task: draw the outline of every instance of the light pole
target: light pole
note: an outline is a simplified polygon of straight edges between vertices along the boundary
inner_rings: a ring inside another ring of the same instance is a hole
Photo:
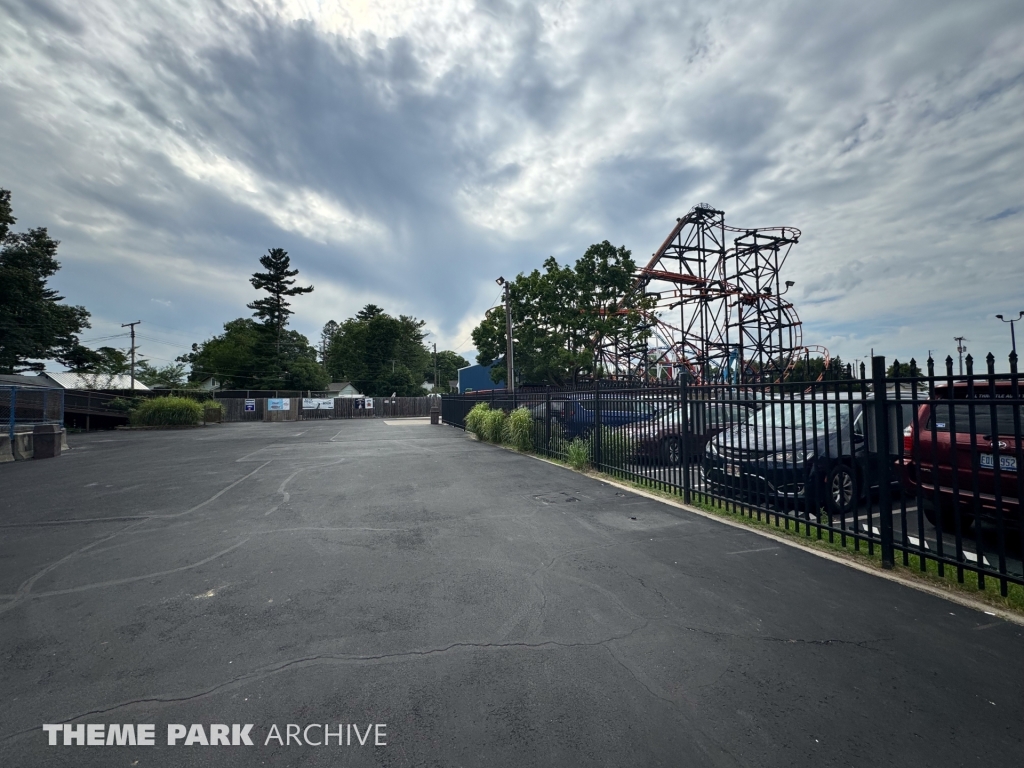
[[[1022,318],[1024,318],[1024,310],[1019,312],[1019,317],[1008,320],[1001,314],[997,314],[995,317],[1005,323],[1010,323],[1012,348],[1014,356],[1016,356],[1016,351],[1014,327],[1014,323],[1018,321]]]
[[[509,283],[503,277],[499,277],[496,281],[497,284],[503,287],[505,308],[507,341],[506,350],[506,384],[508,391],[514,393],[515,389],[514,374],[514,370],[512,326],[512,322],[509,289]]]

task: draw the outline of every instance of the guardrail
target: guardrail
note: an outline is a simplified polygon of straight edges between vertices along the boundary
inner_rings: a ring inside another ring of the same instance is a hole
[[[969,356],[964,375],[954,375],[952,358],[947,358],[944,373],[937,373],[930,359],[924,376],[886,377],[884,357],[873,358],[871,376],[826,382],[696,386],[686,383],[609,388],[599,381],[583,388],[518,393],[497,392],[442,396],[442,422],[465,429],[468,412],[480,402],[498,410],[529,409],[534,447],[540,454],[564,460],[585,450],[592,467],[620,478],[680,494],[687,503],[707,504],[789,528],[796,522],[805,534],[879,551],[883,565],[891,568],[897,558],[924,571],[931,560],[941,574],[954,567],[958,580],[973,571],[982,590],[988,577],[998,579],[1003,596],[1009,583],[1024,584],[1024,440],[1021,436],[1024,408],[1016,356],[1011,354],[1009,373],[995,373],[995,358],[989,354],[985,372],[975,372]]]

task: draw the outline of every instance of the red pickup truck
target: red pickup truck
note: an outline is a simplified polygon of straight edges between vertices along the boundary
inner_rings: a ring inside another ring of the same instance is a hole
[[[980,517],[983,521],[1002,522],[1008,528],[1020,530],[1022,526],[1021,488],[1024,483],[1021,472],[1023,442],[1020,431],[1024,425],[1024,407],[1020,398],[1014,399],[1011,382],[996,382],[993,387],[986,379],[975,383],[972,393],[966,381],[936,387],[935,398],[931,403],[920,406],[915,420],[904,430],[904,456],[902,460],[902,478],[905,490],[912,496],[920,495],[925,516],[934,525],[941,523],[943,531],[953,532],[958,515],[963,531]]]

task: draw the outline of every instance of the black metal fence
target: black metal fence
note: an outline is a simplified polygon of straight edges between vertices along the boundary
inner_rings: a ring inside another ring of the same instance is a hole
[[[884,566],[891,567],[897,558],[921,571],[954,568],[961,583],[966,572],[975,574],[980,590],[988,577],[997,579],[1004,596],[1010,583],[1024,585],[1024,490],[1022,425],[1024,409],[1016,356],[1010,355],[1008,373],[995,373],[995,358],[989,354],[984,372],[976,372],[969,356],[964,374],[954,374],[952,358],[947,358],[944,371],[936,372],[931,359],[923,375],[911,364],[915,376],[887,377],[884,358],[874,357],[871,376],[813,383],[696,386],[689,384],[625,387],[599,382],[576,389],[509,393],[500,391],[442,397],[442,422],[465,429],[470,410],[482,402],[491,410],[525,408],[529,412],[533,447],[540,454],[589,466],[625,480],[680,494],[685,502],[723,509],[875,554],[877,548]]]
[[[52,423],[63,424],[64,408],[64,391],[58,388],[2,386],[0,390],[0,423],[12,440],[15,432],[19,426]]]

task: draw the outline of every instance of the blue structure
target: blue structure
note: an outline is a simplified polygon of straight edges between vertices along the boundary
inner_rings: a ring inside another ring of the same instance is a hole
[[[460,394],[464,394],[468,391],[488,390],[505,388],[505,382],[494,383],[489,376],[493,364],[491,365],[471,365],[458,370],[458,389]]]

